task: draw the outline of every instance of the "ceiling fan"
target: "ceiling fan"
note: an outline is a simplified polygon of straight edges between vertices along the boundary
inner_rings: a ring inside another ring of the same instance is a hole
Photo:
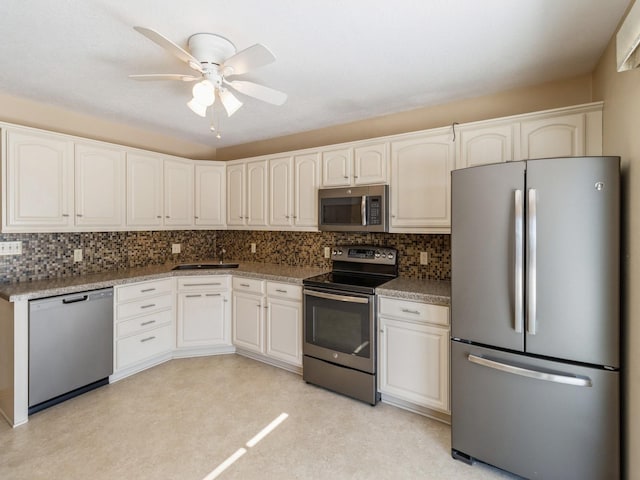
[[[192,88],[193,97],[187,104],[192,111],[202,117],[206,117],[208,107],[213,105],[218,98],[229,116],[233,115],[243,104],[229,89],[229,87],[245,95],[276,105],[283,105],[287,98],[285,93],[253,82],[240,80],[229,80],[228,77],[244,74],[248,71],[275,61],[275,57],[268,48],[258,43],[238,52],[234,44],[222,36],[210,33],[198,33],[188,37],[188,52],[153,29],[137,26],[134,29],[158,45],[188,64],[197,74],[190,75],[180,74],[149,74],[129,75],[130,78],[137,80],[180,80],[186,82],[199,81]]]

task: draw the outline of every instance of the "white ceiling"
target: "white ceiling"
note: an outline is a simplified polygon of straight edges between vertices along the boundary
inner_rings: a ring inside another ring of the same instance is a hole
[[[591,72],[604,50],[630,0],[146,0],[0,0],[0,92],[28,98],[160,132],[219,148],[497,92]],[[278,61],[237,78],[254,81],[288,93],[286,105],[274,106],[237,94],[246,105],[224,123],[220,141],[210,133],[207,120],[195,115],[186,106],[192,84],[177,81],[135,82],[127,74],[158,73],[194,73],[186,65],[132,29],[135,24],[155,29],[185,49],[189,35],[199,32],[217,33],[233,41],[239,51],[257,42],[268,46]]]

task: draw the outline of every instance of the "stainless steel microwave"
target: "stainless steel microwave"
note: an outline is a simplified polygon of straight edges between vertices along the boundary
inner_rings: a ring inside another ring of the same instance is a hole
[[[319,230],[326,231],[373,232],[387,232],[389,223],[389,185],[372,185],[368,186],[341,188],[327,188],[318,190],[318,203],[319,209],[318,222]]]

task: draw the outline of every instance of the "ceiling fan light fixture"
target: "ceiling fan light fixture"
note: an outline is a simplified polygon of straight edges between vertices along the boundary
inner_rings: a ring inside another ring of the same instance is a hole
[[[207,106],[202,104],[198,102],[196,98],[192,98],[188,103],[187,101],[187,105],[193,112],[202,117],[206,117]]]
[[[241,106],[242,108],[243,103],[235,97],[232,93],[225,89],[220,89],[218,93],[221,101],[227,113],[228,117],[231,117]]]
[[[215,101],[215,88],[212,82],[206,79],[202,81],[195,84],[192,89],[193,96],[193,100],[197,102],[206,107],[213,105]]]

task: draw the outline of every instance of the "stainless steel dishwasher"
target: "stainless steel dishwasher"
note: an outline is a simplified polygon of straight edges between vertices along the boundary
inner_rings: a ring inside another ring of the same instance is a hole
[[[33,413],[107,383],[109,375],[113,374],[113,288],[102,289],[29,301],[29,414]]]

